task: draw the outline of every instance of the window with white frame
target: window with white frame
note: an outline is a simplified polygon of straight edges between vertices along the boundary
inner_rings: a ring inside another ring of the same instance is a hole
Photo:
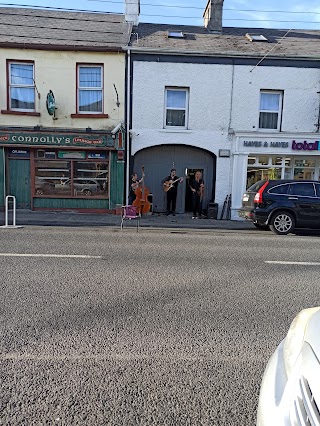
[[[33,63],[14,62],[9,62],[9,110],[27,111],[35,111],[35,100],[34,65]]]
[[[283,92],[277,91],[261,91],[260,96],[260,107],[259,128],[261,129],[280,130],[281,126],[282,104],[283,96]]]
[[[77,97],[78,113],[92,114],[103,113],[103,67],[100,65],[78,65],[77,76],[78,74],[77,83]]]
[[[165,88],[165,127],[174,127],[187,128],[188,122],[188,111],[189,93],[189,89],[185,88]]]

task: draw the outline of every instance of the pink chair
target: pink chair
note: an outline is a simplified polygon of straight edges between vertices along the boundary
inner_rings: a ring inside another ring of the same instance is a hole
[[[137,224],[137,233],[139,230],[140,222],[140,218],[141,216],[137,207],[130,205],[125,205],[127,206],[122,206],[121,211],[121,230],[123,229],[124,221],[127,220],[136,220]]]

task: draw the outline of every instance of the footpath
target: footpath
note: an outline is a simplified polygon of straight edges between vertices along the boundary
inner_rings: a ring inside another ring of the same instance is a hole
[[[56,212],[23,210],[20,209],[16,211],[16,225],[27,226],[55,226],[68,227],[72,226],[77,227],[101,227],[105,226],[120,227],[121,219],[120,215],[90,213],[82,213],[71,211],[60,211]],[[151,215],[146,215],[141,218],[140,223],[140,228],[174,228],[207,229],[220,229],[237,230],[256,229],[252,223],[243,221],[222,220],[206,219],[208,218],[198,219],[192,219],[191,214],[178,214],[175,216],[156,213]],[[5,225],[5,213],[0,211],[0,226]],[[135,221],[130,221],[126,220],[124,226],[127,227],[136,227]],[[9,224],[12,224],[12,211],[9,211]]]

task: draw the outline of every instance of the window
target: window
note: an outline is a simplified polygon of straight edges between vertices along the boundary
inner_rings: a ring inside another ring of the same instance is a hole
[[[166,88],[165,93],[165,127],[174,127],[187,128],[188,112],[188,103],[189,93],[188,89],[174,88]]]
[[[281,184],[283,185],[279,185],[272,188],[268,191],[271,195],[272,194],[284,195],[288,193],[289,185],[287,184]]]
[[[78,69],[77,90],[77,97],[78,113],[92,114],[103,113],[103,67],[99,65],[78,65]]]
[[[260,109],[259,128],[262,129],[280,130],[281,124],[282,100],[283,96],[282,92],[261,91],[260,98]]]
[[[84,160],[65,160],[59,157],[64,152],[44,151],[44,156],[38,149],[37,154],[42,155],[40,160],[38,156],[34,161],[35,171],[35,183],[34,192],[35,196],[52,197],[82,198],[86,197],[101,198],[107,198],[109,193],[109,167],[108,158],[101,159],[98,161],[90,159],[90,153],[83,152],[84,156]]]
[[[309,197],[313,197],[315,196],[315,192],[313,183],[299,183],[295,184],[291,184],[290,187],[290,194],[293,195]]]
[[[16,62],[18,63],[9,62],[9,109],[19,111],[35,111],[35,94],[34,71],[34,64],[30,63]]]

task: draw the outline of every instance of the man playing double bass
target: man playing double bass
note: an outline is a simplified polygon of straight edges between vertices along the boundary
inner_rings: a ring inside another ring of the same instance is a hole
[[[176,174],[176,169],[172,168],[170,172],[170,175],[163,179],[163,188],[167,195],[167,204],[166,215],[169,215],[171,211],[174,217],[175,215],[176,206],[177,192],[178,184],[182,182],[184,178],[179,178]]]

